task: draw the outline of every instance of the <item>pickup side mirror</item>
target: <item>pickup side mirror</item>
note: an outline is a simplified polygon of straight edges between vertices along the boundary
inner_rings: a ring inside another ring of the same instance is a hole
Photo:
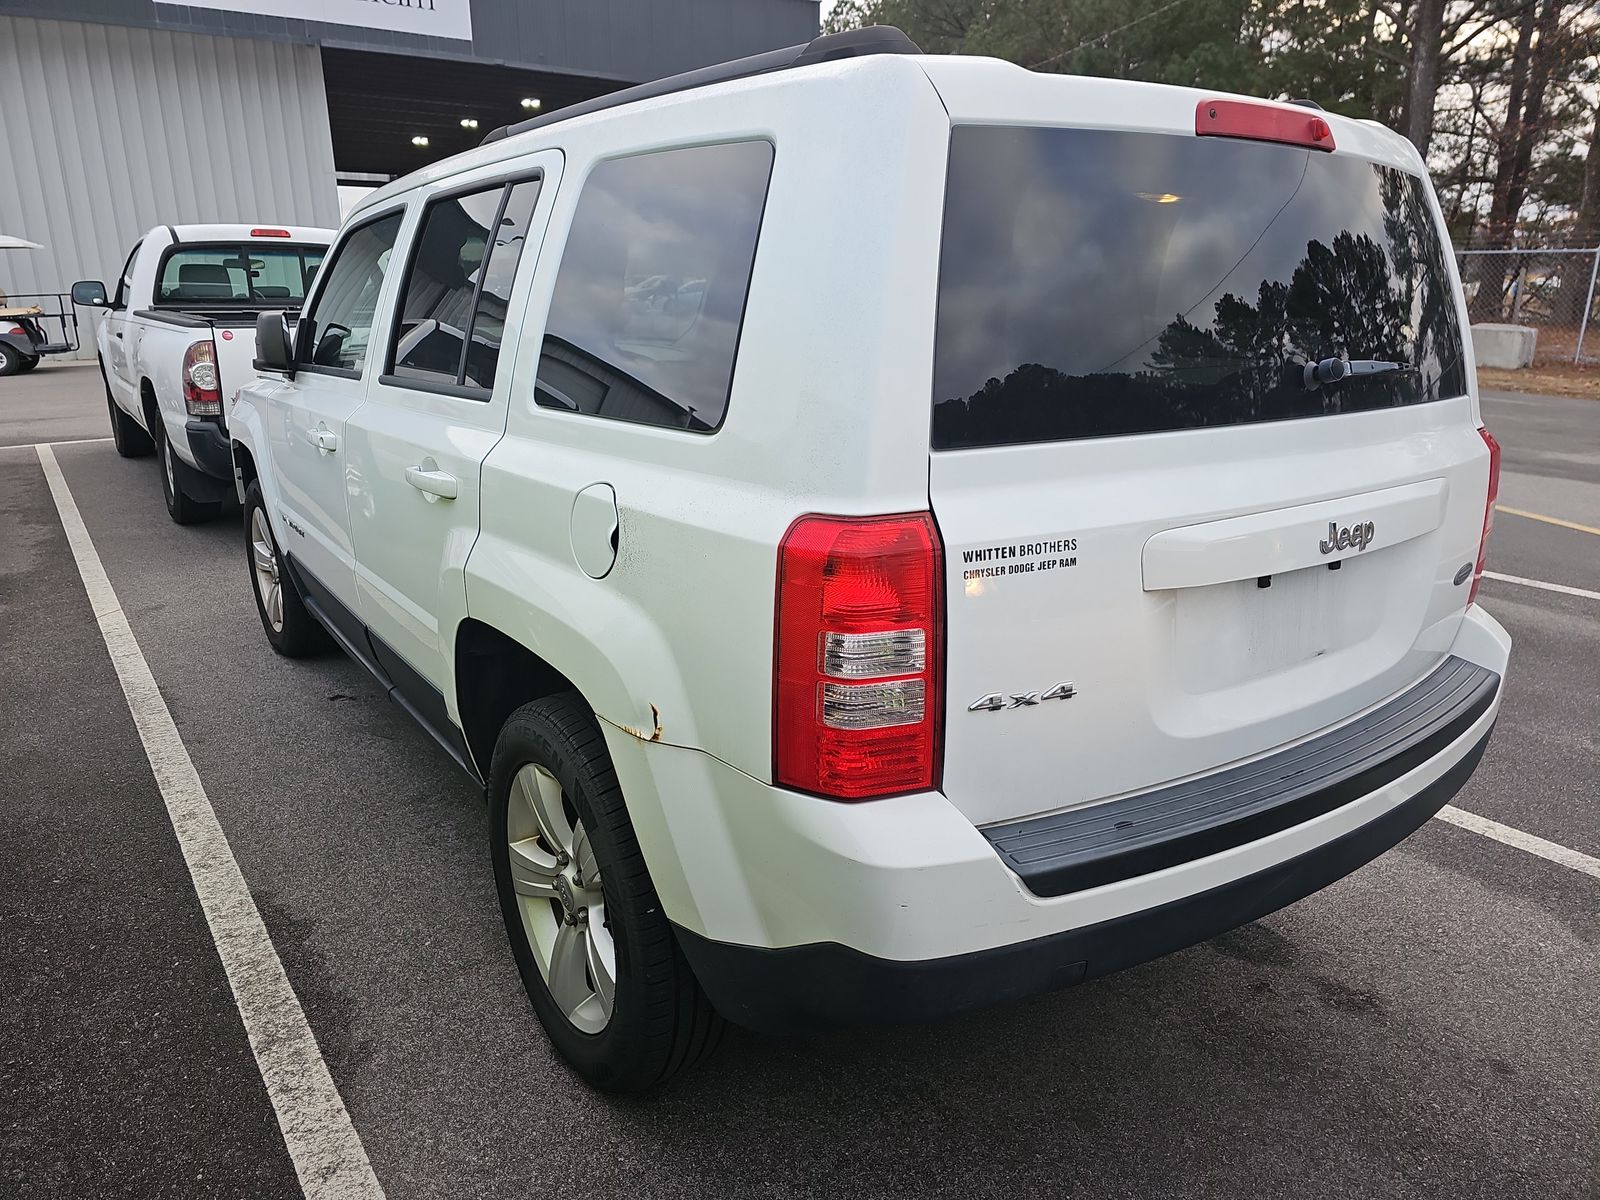
[[[256,325],[256,356],[253,363],[254,370],[284,375],[291,379],[294,374],[292,343],[287,316],[282,310],[262,312],[258,317]]]
[[[104,307],[108,306],[108,294],[104,283],[99,281],[78,281],[71,286],[71,299],[74,304],[83,306]]]

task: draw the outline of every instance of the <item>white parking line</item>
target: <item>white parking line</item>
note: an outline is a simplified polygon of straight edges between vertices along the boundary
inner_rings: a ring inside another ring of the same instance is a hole
[[[1503,574],[1486,570],[1484,574],[1485,578],[1506,582],[1537,589],[1589,599],[1600,600],[1600,592],[1576,587]]]
[[[0,451],[7,451],[24,450],[36,452],[42,447],[51,446],[76,445],[108,442],[115,439],[108,437],[96,437],[92,438],[69,439],[50,442],[23,443],[0,446]]]
[[[1600,880],[1600,858],[1596,858],[1520,830],[1463,810],[1447,804],[1436,815],[1439,819],[1595,878]]]
[[[311,1200],[380,1200],[384,1195],[245,882],[221,826],[117,598],[50,446],[38,445],[37,453],[93,610],[170,817],[303,1192]]]

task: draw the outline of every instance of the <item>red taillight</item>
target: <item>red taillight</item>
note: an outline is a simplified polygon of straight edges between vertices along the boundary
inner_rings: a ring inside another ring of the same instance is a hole
[[[1218,99],[1199,102],[1196,109],[1194,130],[1198,136],[1218,136],[1299,145],[1330,152],[1336,148],[1331,129],[1326,119],[1313,113],[1293,107]]]
[[[250,231],[250,237],[290,238],[291,234],[287,229],[269,228],[255,228]]]
[[[939,783],[942,721],[943,612],[942,551],[930,513],[867,518],[806,516],[794,521],[780,545],[778,563],[773,731],[775,780],[782,785],[843,800],[857,800],[936,787]]]
[[[220,384],[213,346],[210,340],[194,342],[185,353],[181,372],[183,399],[189,415],[198,417],[219,416],[222,410]]]
[[[1486,506],[1479,549],[1468,601],[1469,606],[1475,601],[1486,566],[1487,545],[1494,523],[1494,514],[1497,501],[1501,459],[1501,446],[1486,428],[1480,427],[1478,431],[1489,451],[1489,470]]]

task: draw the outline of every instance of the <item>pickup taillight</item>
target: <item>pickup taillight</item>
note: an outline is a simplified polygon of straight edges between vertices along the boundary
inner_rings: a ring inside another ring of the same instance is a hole
[[[939,786],[943,699],[943,579],[941,542],[930,513],[909,513],[878,518],[803,516],[790,527],[779,548],[776,613],[773,736],[774,777],[778,784],[839,800],[855,801]]]
[[[189,415],[196,417],[214,417],[222,414],[222,401],[219,376],[213,343],[208,339],[193,343],[185,352],[181,372],[183,399]]]

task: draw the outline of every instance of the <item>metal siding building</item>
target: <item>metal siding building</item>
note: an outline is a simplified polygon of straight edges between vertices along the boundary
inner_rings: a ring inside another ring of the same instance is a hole
[[[259,221],[337,226],[339,212],[321,62],[316,47],[0,15],[0,132],[0,232],[43,243],[41,251],[0,251],[0,290],[16,294],[64,291],[75,278],[113,279],[134,239],[156,223]],[[262,122],[261,112],[280,114],[280,120]]]
[[[388,178],[469,146],[494,126],[523,118],[518,97],[542,96],[544,112],[637,82],[811,39],[819,28],[817,0],[410,0],[410,5],[471,22],[471,39],[406,33],[404,3],[351,7],[349,0],[321,0],[306,11],[356,13],[360,22],[336,24],[269,14],[293,9],[300,0],[214,0],[188,5],[129,0],[0,0],[0,232],[45,244],[41,251],[0,251],[0,289],[13,295],[64,292],[76,278],[113,280],[135,238],[153,225],[193,221],[338,225],[338,174]],[[427,150],[412,145],[415,134],[429,137]],[[85,325],[82,337],[92,356],[92,331]]]

